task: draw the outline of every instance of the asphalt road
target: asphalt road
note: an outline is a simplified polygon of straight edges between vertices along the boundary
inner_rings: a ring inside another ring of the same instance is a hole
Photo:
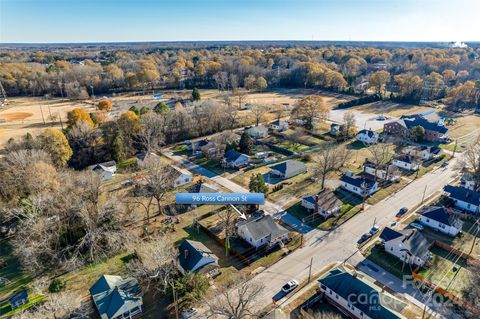
[[[313,256],[311,273],[314,274],[319,272],[328,265],[338,261],[344,261],[356,254],[357,250],[356,242],[361,235],[369,230],[374,222],[382,227],[389,225],[395,220],[395,215],[401,207],[413,207],[421,203],[426,185],[425,199],[439,191],[455,177],[457,173],[453,171],[454,160],[450,164],[447,168],[439,168],[414,181],[398,192],[378,203],[367,208],[365,212],[359,214],[338,228],[321,236],[314,235],[307,238],[305,247],[297,250],[253,278],[251,282],[264,283],[266,287],[259,297],[262,304],[266,305],[272,302],[272,297],[278,293],[285,282],[293,278],[301,282],[307,280],[309,275],[309,264]],[[277,301],[278,306],[285,299]],[[389,287],[397,291],[399,287]]]

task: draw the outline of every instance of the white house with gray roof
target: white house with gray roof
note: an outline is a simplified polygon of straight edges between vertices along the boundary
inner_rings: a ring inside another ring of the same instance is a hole
[[[247,128],[247,133],[253,138],[263,138],[268,136],[268,128],[261,124],[257,126],[253,126],[248,129]]]
[[[263,246],[266,246],[270,247],[288,240],[289,236],[288,230],[275,222],[271,215],[265,215],[263,211],[257,211],[246,220],[242,220],[236,224],[237,235],[249,244],[257,249]]]
[[[405,229],[401,231],[397,231],[387,227],[382,232],[379,237],[382,242],[386,252],[396,257],[407,264],[419,266],[423,266],[431,257],[431,254],[429,250],[430,244],[420,232],[414,229]]]
[[[325,188],[315,195],[306,196],[302,198],[302,206],[311,211],[315,214],[318,214],[323,217],[327,218],[340,211],[341,207],[343,203],[336,195],[332,190]]]
[[[366,144],[374,144],[378,142],[379,138],[379,134],[371,130],[364,129],[362,130],[361,130],[357,133],[356,138],[357,140]]]
[[[463,221],[460,220],[457,215],[447,208],[443,207],[432,206],[423,211],[420,216],[420,222],[424,225],[448,235],[453,237],[457,235],[462,229],[463,225]]]

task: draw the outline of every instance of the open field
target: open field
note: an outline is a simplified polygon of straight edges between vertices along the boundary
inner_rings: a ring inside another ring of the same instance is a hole
[[[416,113],[429,110],[432,110],[432,108],[423,106],[401,103],[386,101],[379,101],[354,107],[350,108],[358,111],[366,113],[371,113],[379,115],[382,114],[391,117],[399,117],[403,115]]]
[[[35,136],[40,134],[43,129],[49,127],[61,128],[60,118],[65,124],[67,112],[75,108],[82,108],[89,112],[95,111],[94,105],[101,95],[95,100],[72,100],[56,98],[47,99],[39,97],[32,97],[10,98],[8,106],[0,110],[0,145],[4,144],[8,139],[23,136],[28,132]],[[324,96],[326,103],[332,107],[351,98],[345,95],[326,93],[320,93],[314,90],[292,89],[279,89],[271,91],[247,93],[243,103],[259,104],[274,107],[284,106],[282,104],[287,103],[291,106],[299,99],[309,94],[319,94]],[[114,117],[134,106],[138,108],[146,107],[153,108],[160,100],[154,100],[151,93],[137,92],[131,92],[106,97],[112,101],[113,108],[109,115]],[[159,92],[164,93],[164,98],[182,98],[186,99],[190,97],[191,90],[168,90]],[[202,100],[211,99],[221,101],[222,92],[215,90],[200,90]],[[239,111],[239,118],[242,123],[251,123],[253,116],[251,111]],[[264,120],[267,121],[275,119],[275,113],[267,113]]]

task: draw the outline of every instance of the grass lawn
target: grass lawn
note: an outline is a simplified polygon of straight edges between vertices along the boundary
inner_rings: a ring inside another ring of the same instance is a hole
[[[468,287],[467,285],[469,281],[470,271],[465,267],[467,266],[466,261],[461,258],[459,258],[455,255],[448,255],[448,251],[435,247],[432,249],[433,259],[431,260],[432,266],[422,270],[417,273],[429,282],[447,290],[457,296],[462,297],[464,290]]]
[[[203,157],[195,161],[196,164],[201,166],[205,168],[218,175],[222,175],[226,173],[226,172],[231,173],[235,172],[238,170],[236,169],[230,168],[226,168],[222,167],[218,161],[211,160],[205,157]]]
[[[308,148],[308,146],[303,144],[298,143],[294,143],[288,140],[282,140],[282,141],[276,144],[276,146],[280,147],[293,152],[298,152],[306,148]]]
[[[262,175],[271,170],[268,166],[262,166],[257,168],[249,170],[237,175],[233,178],[230,180],[244,187],[248,188],[250,180],[251,175],[262,174]]]
[[[402,261],[399,259],[389,254],[382,249],[379,244],[368,247],[364,253],[365,257],[369,260],[396,276],[402,279],[404,275],[406,276],[411,275],[411,270],[409,266],[405,265],[402,272]]]
[[[373,205],[384,199],[405,187],[408,183],[405,179],[400,179],[400,182],[391,184],[387,187],[385,188],[379,188],[379,190],[367,199],[366,202],[368,204]]]

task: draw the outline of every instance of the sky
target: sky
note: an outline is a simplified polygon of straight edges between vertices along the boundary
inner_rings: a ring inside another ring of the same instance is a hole
[[[126,42],[161,41],[243,40],[326,40],[339,41],[343,40],[362,41],[480,41],[480,0],[82,0],[0,0],[0,43]]]

